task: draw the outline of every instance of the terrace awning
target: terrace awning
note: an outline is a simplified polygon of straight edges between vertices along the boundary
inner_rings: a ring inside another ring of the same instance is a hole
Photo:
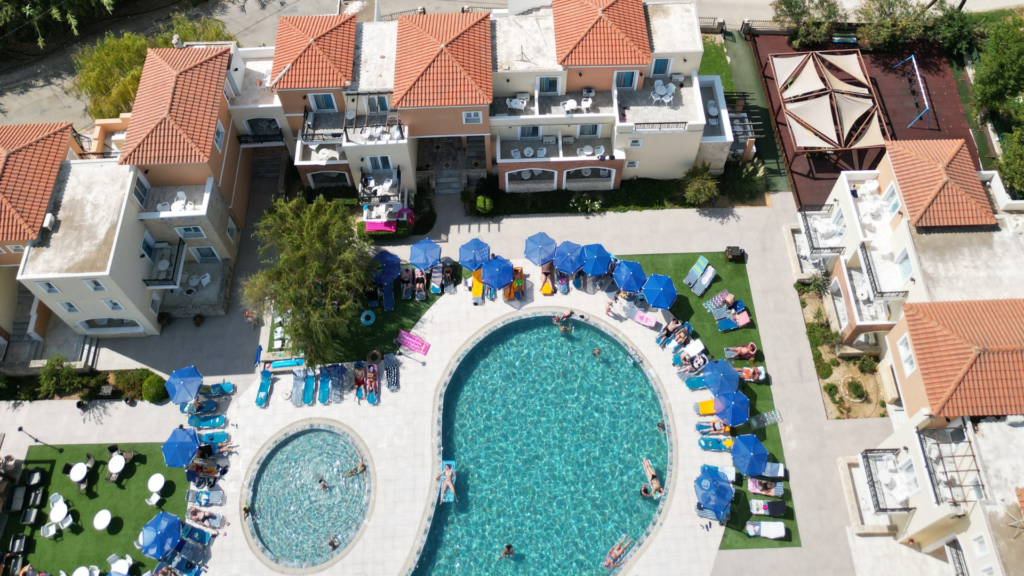
[[[837,68],[849,74],[866,85],[868,81],[863,72],[860,65],[860,56],[857,54],[827,54],[818,52],[817,56],[825,60],[833,65]]]
[[[857,86],[850,84],[839,79],[835,76],[826,68],[821,67],[832,90],[836,91],[857,93],[867,95],[870,93],[869,89],[865,87]]]
[[[786,111],[793,117],[802,121],[806,124],[805,128],[810,128],[817,133],[816,137],[820,139],[824,138],[830,144],[826,147],[836,147],[839,142],[835,129],[830,98],[826,95],[786,104]]]
[[[817,72],[813,61],[807,63],[782,94],[783,99],[785,100],[827,89]]]
[[[840,123],[843,133],[843,140],[846,141],[855,123],[874,107],[874,102],[869,99],[857,97],[839,93],[834,94]]]
[[[858,148],[878,146],[885,146],[885,141],[879,123],[878,115],[877,111],[872,113],[866,128],[855,142],[849,147],[854,148]]]
[[[807,59],[808,55],[801,55],[799,56],[785,56],[773,57],[772,60],[775,70],[777,86],[781,89],[791,77],[796,69]]]

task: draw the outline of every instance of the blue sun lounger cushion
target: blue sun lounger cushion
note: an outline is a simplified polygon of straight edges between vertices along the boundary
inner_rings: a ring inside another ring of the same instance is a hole
[[[442,503],[450,503],[454,502],[455,498],[455,493],[449,490],[444,490],[443,477],[442,480],[442,491],[440,498]],[[453,476],[456,470],[456,462],[453,460],[446,460],[442,462],[442,469],[443,471],[446,465],[450,465],[453,471]],[[454,485],[454,479],[453,482]]]
[[[725,439],[713,437],[699,437],[698,442],[701,449],[707,451],[717,451],[726,452],[731,450],[731,442],[727,444]]]
[[[319,370],[318,402],[322,405],[328,405],[330,398],[330,377],[325,367],[321,367]]]
[[[302,394],[302,402],[306,405],[311,405],[314,403],[315,389],[315,384],[316,386],[314,371],[310,369],[305,375]]]
[[[393,311],[395,306],[394,287],[392,283],[381,288],[384,311]]]
[[[218,431],[214,432],[200,433],[197,436],[200,444],[209,444],[213,445],[225,442],[228,440],[228,433],[225,431]]]
[[[194,428],[219,428],[224,426],[226,421],[224,415],[206,415],[208,416],[191,415],[188,420],[188,425]]]
[[[685,384],[688,389],[692,391],[700,390],[706,388],[704,381],[704,377],[702,376],[693,376],[685,379]]]

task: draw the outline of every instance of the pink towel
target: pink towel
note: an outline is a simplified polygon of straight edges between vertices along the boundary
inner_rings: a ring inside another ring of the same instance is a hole
[[[397,340],[398,344],[407,348],[413,352],[423,355],[427,354],[430,348],[430,344],[421,338],[403,330],[400,330]]]
[[[748,312],[745,311],[735,316],[735,320],[738,326],[742,327],[750,323],[750,318]]]
[[[388,222],[365,222],[365,230],[368,232],[380,231],[395,232],[397,229],[397,222],[393,221]]]
[[[655,327],[657,323],[656,319],[654,317],[640,311],[637,311],[633,319],[638,323],[646,327],[651,328]]]

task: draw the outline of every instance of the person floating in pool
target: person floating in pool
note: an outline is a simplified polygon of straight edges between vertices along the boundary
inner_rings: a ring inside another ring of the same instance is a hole
[[[622,539],[609,550],[603,563],[603,566],[610,569],[619,567],[624,563],[620,560],[633,543],[631,538],[627,543],[627,535],[623,534]]]
[[[645,474],[649,482],[642,484],[641,490],[641,494],[646,497],[651,497],[655,499],[659,499],[664,495],[664,490],[653,467],[647,458],[644,458],[642,462]]]
[[[366,467],[363,461],[361,454],[359,454],[359,462],[357,466],[356,466],[345,474],[345,478],[356,476],[365,473]]]
[[[325,482],[323,478],[319,478],[321,479],[318,479],[319,487],[321,491],[326,491],[330,489],[329,485]]]
[[[498,559],[500,560],[507,557],[512,558],[514,554],[513,546],[510,544],[506,544],[503,549],[501,554]]]
[[[331,551],[335,551],[340,545],[340,544],[337,539],[336,536],[332,535],[328,542],[328,545]]]
[[[441,494],[442,494],[442,500],[445,493],[450,490],[457,503],[457,497],[455,492],[454,483],[456,477],[455,473],[450,464],[445,464],[444,468],[435,478],[435,480],[439,479],[443,476],[444,477]]]

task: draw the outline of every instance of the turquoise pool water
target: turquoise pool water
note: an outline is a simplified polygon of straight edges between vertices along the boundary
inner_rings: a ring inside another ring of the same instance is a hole
[[[360,462],[359,452],[351,438],[341,430],[324,426],[312,425],[285,437],[267,452],[252,479],[249,491],[249,502],[254,514],[249,525],[251,532],[265,554],[278,564],[289,567],[310,567],[324,563],[345,549],[357,533],[365,517],[370,499],[370,480],[366,474],[345,478],[345,474]],[[333,552],[327,544],[333,535],[340,544]],[[330,488],[322,491],[319,482],[322,477]]]
[[[652,383],[619,343],[593,326],[574,320],[572,334],[561,334],[548,316],[515,321],[492,332],[469,352],[453,374],[444,398],[442,428],[443,458],[457,460],[457,503],[437,506],[427,540],[414,573],[420,575],[528,574],[532,576],[608,574],[601,564],[608,549],[625,533],[638,540],[650,526],[659,503],[638,496],[643,477],[641,458],[649,458],[662,479],[666,478],[668,451],[666,435],[656,427],[664,416]],[[514,545],[514,559],[497,561],[504,544]],[[600,360],[592,355],[594,349],[601,349]]]

